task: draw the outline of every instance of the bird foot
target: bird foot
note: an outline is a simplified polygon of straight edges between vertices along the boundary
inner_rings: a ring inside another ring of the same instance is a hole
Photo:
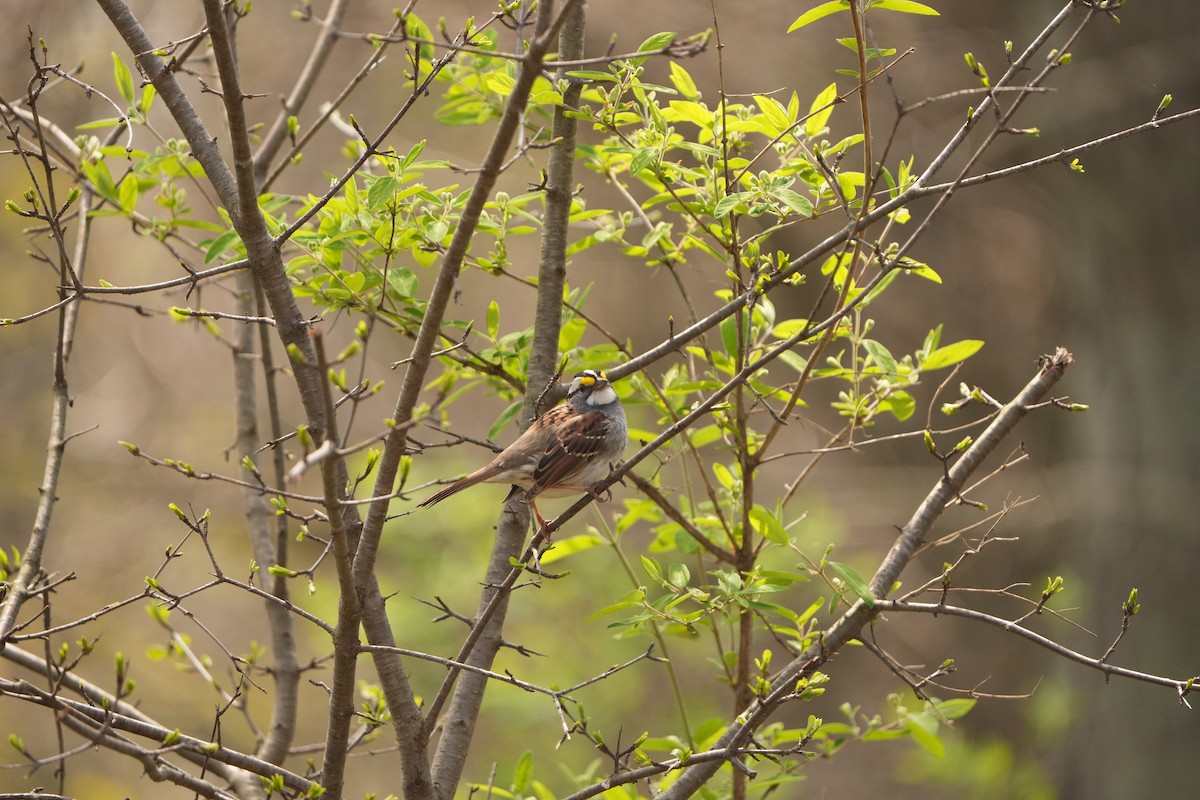
[[[592,496],[595,501],[603,503],[608,502],[612,499],[612,493],[609,487],[606,486],[598,490],[593,486],[586,489],[587,493]]]

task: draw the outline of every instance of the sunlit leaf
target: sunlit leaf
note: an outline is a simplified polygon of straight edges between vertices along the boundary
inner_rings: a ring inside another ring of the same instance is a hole
[[[905,13],[924,15],[932,15],[936,16],[940,13],[931,7],[912,0],[872,0],[867,7],[870,9],[877,9],[890,10]]]
[[[541,564],[549,564],[583,551],[589,550],[603,544],[604,540],[597,535],[589,533],[572,536],[561,539],[556,538],[552,548],[543,554],[540,559]]]
[[[636,589],[623,596],[620,600],[597,611],[588,617],[587,621],[592,621],[603,616],[623,610],[628,608],[640,606],[644,600],[645,596],[645,591],[641,589]],[[547,555],[554,552],[552,550]]]
[[[832,14],[849,9],[849,0],[830,0],[806,12],[796,19],[788,29],[789,33]]]
[[[114,66],[114,76],[118,92],[131,108],[134,104],[134,84],[131,72],[122,60],[118,54],[114,52],[112,55]]]
[[[814,99],[810,109],[811,115],[805,123],[805,132],[810,138],[818,136],[825,127],[832,113],[833,106],[831,105],[837,96],[837,86],[835,82],[828,86]]]
[[[675,40],[676,32],[660,32],[644,40],[641,45],[637,48],[637,52],[642,53],[654,53],[661,52]],[[629,59],[629,63],[635,66],[641,65],[647,58],[643,56]]]
[[[947,367],[965,360],[979,351],[984,344],[983,340],[975,340],[963,340],[933,350],[920,364],[922,370],[934,370]]]

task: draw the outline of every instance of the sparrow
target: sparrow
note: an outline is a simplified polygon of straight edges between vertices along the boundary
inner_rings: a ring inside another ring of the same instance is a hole
[[[480,483],[506,483],[524,489],[539,524],[544,528],[547,524],[533,501],[538,495],[561,496],[582,492],[597,495],[592,486],[608,476],[627,445],[628,429],[622,405],[604,372],[588,369],[576,374],[570,384],[565,401],[540,416],[513,442],[484,467],[450,484],[418,503],[418,507],[431,506],[464,489]]]

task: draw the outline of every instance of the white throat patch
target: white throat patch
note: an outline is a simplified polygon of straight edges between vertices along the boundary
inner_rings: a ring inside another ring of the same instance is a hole
[[[601,388],[597,389],[590,393],[586,400],[587,404],[591,406],[601,406],[608,405],[618,400],[616,392],[610,385],[606,385]]]

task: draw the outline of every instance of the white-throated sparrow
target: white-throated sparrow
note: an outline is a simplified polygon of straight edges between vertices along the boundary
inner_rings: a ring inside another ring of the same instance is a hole
[[[620,457],[627,443],[627,426],[623,409],[616,393],[603,371],[588,369],[575,375],[569,387],[566,401],[538,417],[523,434],[487,465],[431,495],[419,503],[419,507],[430,506],[466,488],[482,482],[511,484],[523,488],[540,525],[546,524],[533,501],[539,495],[551,496],[582,492],[594,493],[593,485],[607,477],[613,465]]]

